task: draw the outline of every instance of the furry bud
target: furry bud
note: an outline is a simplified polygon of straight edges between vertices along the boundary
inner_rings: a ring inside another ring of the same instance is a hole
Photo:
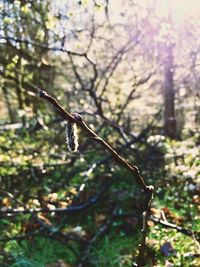
[[[78,147],[78,140],[77,125],[74,123],[72,123],[68,121],[67,123],[66,132],[66,141],[68,148],[71,153],[76,152]]]

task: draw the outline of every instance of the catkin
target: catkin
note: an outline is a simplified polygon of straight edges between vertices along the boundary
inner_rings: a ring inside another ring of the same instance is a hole
[[[75,123],[67,122],[66,131],[66,141],[68,148],[68,150],[72,153],[77,151],[78,145],[78,140],[77,125]]]

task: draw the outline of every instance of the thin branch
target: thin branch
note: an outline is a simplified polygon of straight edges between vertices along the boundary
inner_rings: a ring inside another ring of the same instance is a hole
[[[41,90],[40,92],[40,96],[45,99],[55,107],[59,112],[59,113],[63,118],[72,123],[75,123],[88,134],[90,138],[94,141],[98,143],[107,150],[109,151],[115,160],[117,162],[123,167],[127,169],[135,178],[138,185],[140,185],[145,192],[149,190],[148,189],[143,179],[140,174],[138,169],[136,166],[132,166],[123,158],[106,142],[87,126],[87,125],[83,120],[80,115],[76,114],[71,114],[63,109],[59,104],[56,99],[51,96],[45,91]]]
[[[38,48],[45,49],[51,51],[58,51],[67,53],[73,55],[79,56],[86,57],[86,53],[79,53],[71,51],[62,47],[50,46],[45,45],[41,43],[33,41],[29,39],[21,38],[16,38],[9,36],[1,36],[0,34],[0,40],[2,39],[7,41],[12,41],[16,43],[20,43],[29,44],[33,46],[40,47]]]
[[[23,214],[28,214],[45,213],[66,213],[64,214],[71,213],[76,213],[86,209],[92,206],[98,202],[101,198],[108,190],[110,186],[112,183],[112,181],[110,180],[102,185],[102,186],[97,194],[91,197],[86,201],[78,205],[74,206],[72,205],[65,208],[58,208],[52,209],[46,208],[26,209],[1,209],[0,212],[0,217],[8,217],[12,215]]]
[[[150,220],[165,227],[166,228],[170,228],[182,233],[188,236],[195,236],[195,238],[196,238],[199,243],[200,241],[200,234],[199,232],[195,232],[191,230],[183,228],[183,227],[177,225],[164,220],[162,220],[153,216],[150,216]]]
[[[5,237],[0,239],[0,242],[4,243],[7,242],[14,240],[22,240],[37,236],[41,235],[41,230],[33,232],[32,232],[25,234],[18,235],[10,237]]]
[[[176,231],[188,236],[193,237],[194,237],[198,240],[196,241],[200,241],[200,232],[193,231],[189,229],[187,229],[181,226],[179,226],[175,224],[171,223],[167,221],[162,220],[156,217],[151,215],[148,219],[156,224],[159,224],[163,226],[164,228],[168,228],[176,230]],[[137,211],[134,213],[127,213],[117,214],[119,213],[114,214],[114,219],[117,220],[117,219],[121,220],[125,218],[134,218],[136,219],[141,218],[141,213],[140,215]]]
[[[142,231],[141,229],[142,234],[142,238],[141,243],[139,246],[139,253],[137,261],[138,265],[142,267],[145,266],[146,255],[146,251],[147,247],[146,240],[148,229],[148,221],[150,214],[151,201],[152,201],[154,191],[154,187],[152,186],[148,186],[149,191],[145,194],[144,194],[142,202],[141,209],[143,210],[142,217],[143,222],[142,227]]]
[[[128,105],[129,103],[132,99],[132,97],[134,93],[135,92],[137,87],[139,87],[139,86],[144,84],[144,83],[148,82],[150,78],[151,78],[154,73],[150,72],[148,76],[142,78],[138,81],[134,82],[133,86],[132,84],[133,87],[131,91],[127,97],[125,103],[122,105],[120,115],[124,109],[125,111],[125,109]]]
[[[141,233],[142,231],[142,237],[141,244],[139,246],[139,251],[138,262],[138,266],[144,266],[145,262],[145,258],[146,244],[146,239],[148,227],[148,216],[147,211],[144,211],[142,215],[142,228]]]

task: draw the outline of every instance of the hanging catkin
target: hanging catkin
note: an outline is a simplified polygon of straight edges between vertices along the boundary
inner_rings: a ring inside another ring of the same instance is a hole
[[[66,141],[68,148],[71,153],[76,152],[78,147],[78,138],[77,127],[76,123],[72,123],[68,121],[67,123],[66,130]]]

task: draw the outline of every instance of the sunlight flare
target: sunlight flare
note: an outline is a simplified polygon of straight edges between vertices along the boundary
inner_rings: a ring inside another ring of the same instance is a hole
[[[200,14],[200,1],[196,0],[158,0],[156,4],[156,13],[158,17],[168,17],[169,15],[169,13],[174,24],[180,24],[184,23],[186,19],[194,19],[194,16],[195,18],[197,14]]]

